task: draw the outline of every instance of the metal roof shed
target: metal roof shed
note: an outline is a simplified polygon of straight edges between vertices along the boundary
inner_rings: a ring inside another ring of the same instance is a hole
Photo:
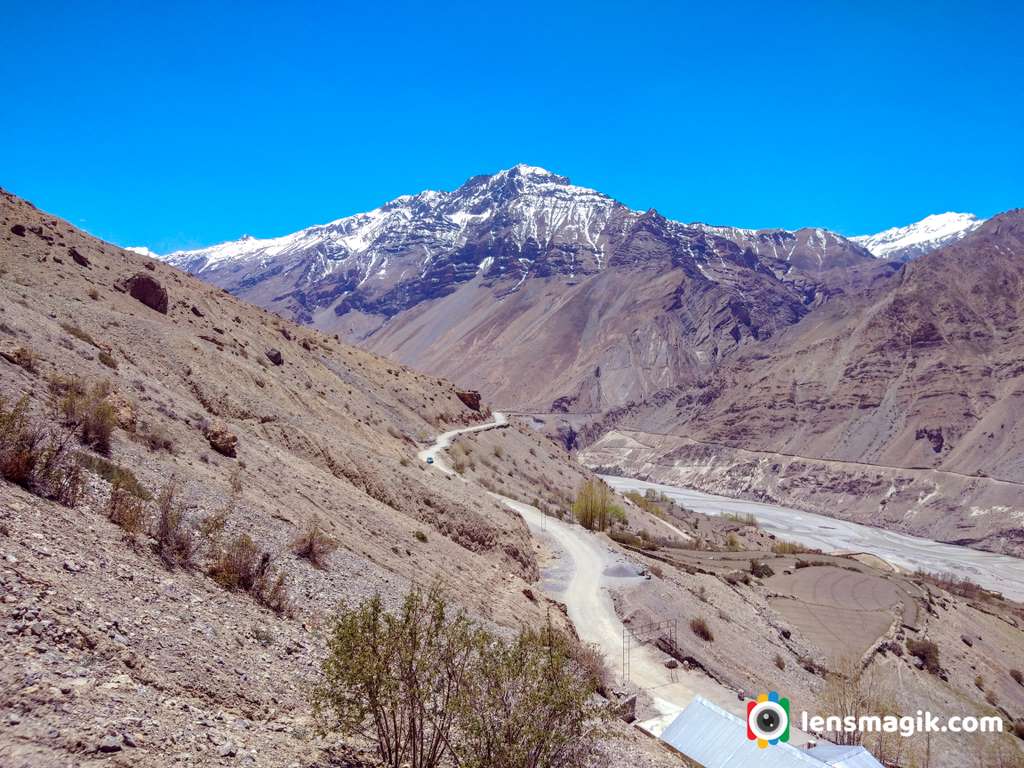
[[[840,746],[828,743],[823,743],[809,749],[807,753],[822,761],[826,765],[832,768],[885,768],[882,764],[862,746]]]
[[[698,695],[661,734],[661,739],[686,756],[709,768],[823,768],[828,764],[813,756],[812,752],[781,743],[762,749],[747,739],[746,725],[744,721]]]

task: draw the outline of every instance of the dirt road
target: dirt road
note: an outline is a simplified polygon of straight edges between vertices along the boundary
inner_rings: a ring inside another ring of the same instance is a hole
[[[624,626],[617,615],[608,591],[609,587],[643,580],[636,566],[604,536],[544,515],[534,507],[491,492],[493,497],[522,516],[535,536],[545,542],[557,561],[557,565],[545,570],[545,590],[566,605],[570,619],[584,642],[596,645],[604,654],[617,678],[621,677],[621,666]],[[746,717],[745,703],[739,700],[735,692],[715,682],[700,672],[665,668],[666,655],[649,646],[636,644],[634,640],[630,655],[630,681],[649,693],[662,722],[651,724],[654,729],[664,725],[698,694],[741,716]],[[455,474],[444,460],[443,452],[458,434],[485,430],[505,425],[509,422],[504,414],[494,413],[495,420],[488,424],[447,432],[438,437],[433,445],[418,454],[422,461],[432,456],[436,468],[447,474]]]

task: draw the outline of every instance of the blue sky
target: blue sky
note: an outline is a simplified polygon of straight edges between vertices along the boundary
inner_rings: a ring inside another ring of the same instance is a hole
[[[871,232],[951,209],[985,215],[1024,204],[1024,58],[1019,41],[1024,15],[1018,4],[884,3],[505,3],[490,10],[482,3],[234,4],[27,3],[1,0],[0,185],[110,241],[167,250],[213,243],[248,233],[269,237],[374,207],[402,193],[453,188],[470,176],[523,162],[548,168],[638,208],[654,207],[669,217],[754,227],[820,225],[848,234]]]

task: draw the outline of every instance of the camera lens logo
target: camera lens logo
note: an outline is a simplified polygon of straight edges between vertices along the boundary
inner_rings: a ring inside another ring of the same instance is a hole
[[[790,734],[789,699],[780,697],[777,692],[773,691],[767,694],[760,694],[755,701],[747,702],[747,739],[753,741],[757,741],[758,748],[765,748],[770,744],[774,745],[780,742],[788,742]]]

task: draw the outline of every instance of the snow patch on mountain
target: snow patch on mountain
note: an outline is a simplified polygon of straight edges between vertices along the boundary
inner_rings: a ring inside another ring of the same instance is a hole
[[[162,259],[163,257],[145,246],[130,246],[123,249],[130,252],[156,259]]]
[[[863,246],[877,258],[904,261],[917,257],[962,238],[983,224],[984,220],[968,213],[947,212],[942,214],[934,214],[907,226],[891,228],[873,235],[853,236],[851,240]]]

